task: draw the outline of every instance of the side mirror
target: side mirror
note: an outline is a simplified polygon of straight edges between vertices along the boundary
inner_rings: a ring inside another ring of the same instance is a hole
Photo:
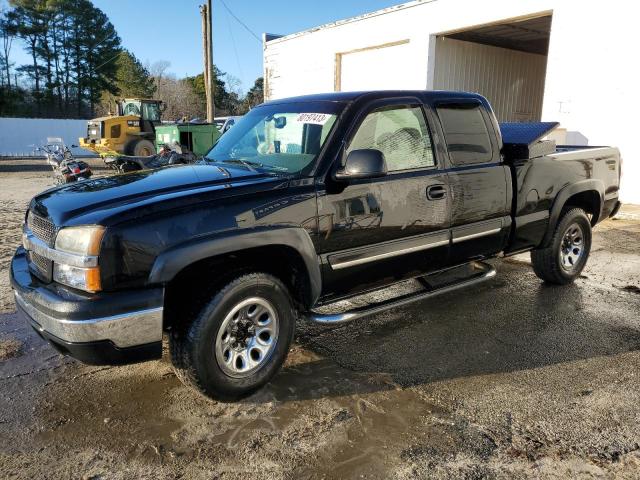
[[[387,167],[384,155],[381,151],[374,149],[361,149],[352,151],[348,154],[344,168],[337,171],[334,175],[335,179],[341,181],[356,179],[364,179],[381,177],[387,175]]]

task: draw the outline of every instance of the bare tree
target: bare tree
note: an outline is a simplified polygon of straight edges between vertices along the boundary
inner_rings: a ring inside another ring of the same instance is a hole
[[[242,82],[232,74],[226,73],[225,76],[225,81],[227,92],[225,110],[231,115],[238,115],[242,109],[242,99],[244,95],[242,88]]]
[[[161,95],[162,82],[164,78],[167,74],[167,71],[171,65],[171,62],[164,60],[159,60],[148,66],[147,65],[147,69],[154,80],[156,88],[156,97]]]
[[[178,79],[172,74],[166,73],[166,69],[154,69],[152,65],[151,71],[162,75],[154,76],[154,81],[157,88],[156,98],[163,101],[166,105],[166,109],[163,116],[166,120],[179,120],[185,118],[188,120],[195,118],[203,118],[206,114],[204,105],[201,98],[196,93],[191,83],[185,79]]]

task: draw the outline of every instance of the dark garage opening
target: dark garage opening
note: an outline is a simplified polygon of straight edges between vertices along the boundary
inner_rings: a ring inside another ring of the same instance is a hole
[[[480,26],[469,29],[440,34],[435,37],[435,57],[433,77],[433,88],[438,89],[471,91],[479,93],[487,97],[493,106],[499,121],[539,121],[541,117],[552,17],[549,13],[525,19],[505,19],[503,22]]]

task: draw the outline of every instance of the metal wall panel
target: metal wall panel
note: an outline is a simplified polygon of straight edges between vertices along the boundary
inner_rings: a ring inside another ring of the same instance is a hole
[[[78,143],[78,138],[87,136],[87,120],[69,119],[44,119],[22,118],[0,118],[0,156],[39,156],[44,157],[44,155],[35,151],[36,147],[46,144],[48,137],[61,137],[68,146]],[[88,150],[78,148],[72,150],[75,155],[96,155]]]
[[[537,121],[541,120],[547,58],[546,56],[442,37],[438,37],[436,41],[434,83],[434,89],[468,91],[480,93],[491,102],[499,121]]]

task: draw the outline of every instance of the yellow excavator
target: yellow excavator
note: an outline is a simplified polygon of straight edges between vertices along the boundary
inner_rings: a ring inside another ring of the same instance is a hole
[[[161,100],[141,99],[123,99],[116,102],[118,114],[93,119],[88,122],[87,136],[79,139],[79,146],[93,151],[101,155],[118,155],[148,156],[156,154],[155,137],[155,128],[161,124],[161,115],[164,110],[165,105]]]

